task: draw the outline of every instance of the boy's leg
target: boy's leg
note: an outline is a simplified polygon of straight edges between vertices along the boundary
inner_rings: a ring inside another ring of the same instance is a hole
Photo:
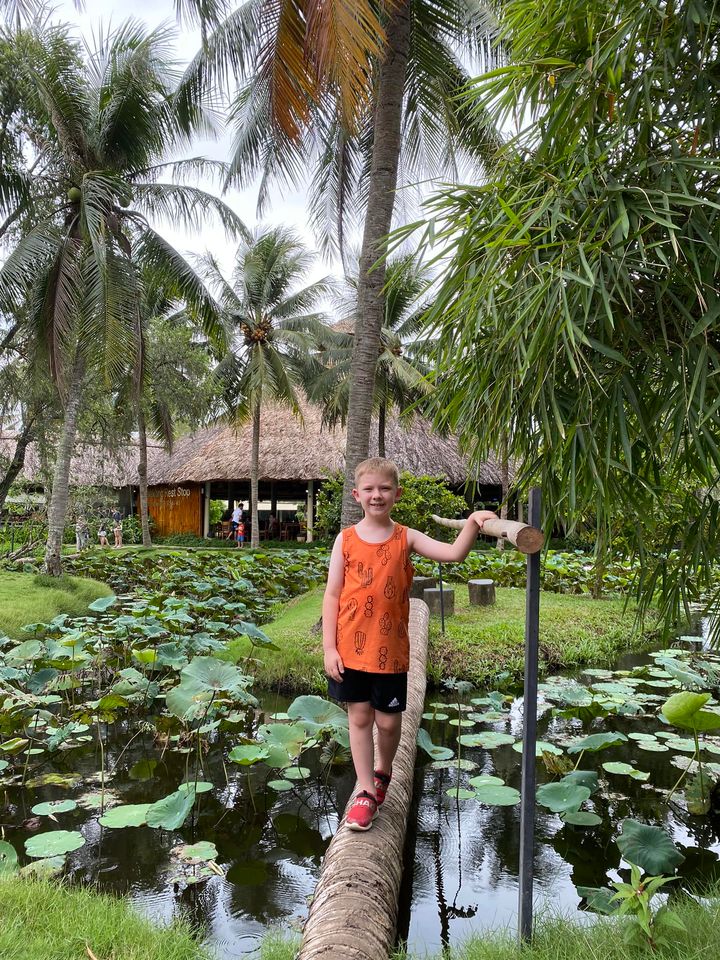
[[[389,775],[392,770],[392,764],[400,742],[402,721],[402,713],[384,713],[379,710],[375,710],[375,722],[378,733],[377,769]]]
[[[373,771],[374,767],[373,744],[373,725],[376,714],[369,702],[348,703],[349,734],[351,753],[360,790],[375,796],[375,792]]]

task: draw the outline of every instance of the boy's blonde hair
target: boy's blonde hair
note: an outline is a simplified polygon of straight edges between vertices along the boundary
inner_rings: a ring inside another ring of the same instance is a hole
[[[396,487],[400,487],[398,466],[393,461],[379,457],[374,457],[362,461],[356,466],[354,475],[356,488],[358,486],[362,476],[368,473],[380,473],[389,477]]]

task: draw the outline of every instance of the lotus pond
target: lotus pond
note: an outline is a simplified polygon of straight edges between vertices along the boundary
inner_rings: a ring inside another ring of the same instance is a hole
[[[302,588],[309,573],[289,570],[292,558],[259,558],[271,590],[245,577],[251,566],[192,570],[186,558],[169,561],[164,580],[152,570],[144,582],[117,579],[116,588],[135,592],[95,602],[87,617],[30,625],[25,642],[4,641],[0,652],[0,870],[60,873],[131,897],[148,915],[164,919],[183,909],[200,924],[221,959],[252,953],[270,924],[290,928],[303,918],[328,844],[353,785],[344,713],[316,696],[286,698],[253,688],[253,667],[270,643],[260,626],[275,593],[284,596]],[[720,658],[696,639],[604,670],[593,669],[541,683],[542,711],[539,728],[536,896],[557,908],[602,904],[601,889],[618,876],[622,854],[649,870],[677,875],[676,885],[688,886],[720,877],[720,821],[716,786],[720,777]],[[474,930],[515,923],[522,702],[504,690],[480,691],[461,681],[451,682],[429,697],[419,741],[415,808],[411,820],[400,929],[416,954],[461,940]],[[239,634],[249,638],[249,654],[236,664],[212,656]],[[182,595],[167,585],[182,581]]]

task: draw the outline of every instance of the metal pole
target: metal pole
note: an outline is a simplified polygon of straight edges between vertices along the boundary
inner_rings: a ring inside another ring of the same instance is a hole
[[[438,575],[440,594],[441,629],[441,631],[444,635],[445,629],[444,600],[444,594],[442,574],[442,563],[438,561]]]
[[[540,552],[527,555],[524,695],[523,704],[523,741],[522,764],[519,875],[519,909],[518,932],[521,941],[529,942],[532,936],[533,918],[533,867],[535,818],[537,710],[540,568]],[[534,488],[530,491],[528,521],[531,526],[540,527],[541,499],[541,488]]]

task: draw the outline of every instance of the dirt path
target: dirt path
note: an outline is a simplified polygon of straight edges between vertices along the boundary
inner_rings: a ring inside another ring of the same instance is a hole
[[[359,833],[346,830],[343,820],[327,851],[306,924],[297,960],[315,960],[319,958],[343,960],[382,960],[390,955],[395,939],[399,893],[402,876],[402,855],[413,788],[417,732],[422,715],[426,684],[427,641],[429,613],[424,601],[412,600],[410,610],[411,667],[408,679],[408,704],[403,719],[402,735],[393,770],[393,781],[380,815],[369,832]]]

